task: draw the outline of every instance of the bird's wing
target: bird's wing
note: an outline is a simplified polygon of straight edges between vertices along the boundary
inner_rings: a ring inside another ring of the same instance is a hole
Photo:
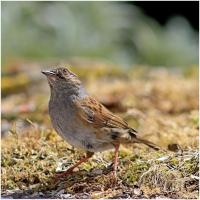
[[[119,117],[113,114],[106,108],[96,100],[94,98],[90,97],[87,97],[76,103],[78,110],[77,114],[83,121],[88,123],[97,128],[119,128],[130,129],[125,121]]]
[[[87,97],[82,100],[76,102],[77,112],[77,114],[82,122],[89,124],[95,128],[103,128],[109,130],[105,136],[105,132],[104,134],[104,139],[105,137],[108,142],[109,138],[112,142],[114,141],[118,141],[122,143],[130,142],[143,143],[152,148],[156,150],[158,150],[161,148],[149,141],[141,138],[137,136],[137,131],[132,128],[130,128],[126,122],[124,120],[117,116],[113,114],[101,104],[93,98],[91,97]]]

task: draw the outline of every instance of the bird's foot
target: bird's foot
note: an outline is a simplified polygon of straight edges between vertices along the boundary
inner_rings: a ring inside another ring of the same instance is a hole
[[[115,179],[117,179],[117,173],[114,169],[112,172],[112,177]]]
[[[117,176],[116,171],[111,171],[109,175],[110,184],[113,186],[111,187],[115,187],[117,185],[118,181],[118,177]]]

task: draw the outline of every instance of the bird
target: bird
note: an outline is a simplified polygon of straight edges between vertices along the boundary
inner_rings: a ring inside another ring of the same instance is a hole
[[[78,162],[65,171],[60,174],[57,174],[57,177],[63,177],[72,174],[74,169],[82,163],[87,161],[93,156],[95,152],[100,152],[112,149],[114,149],[113,169],[114,177],[118,176],[116,173],[118,165],[118,160],[119,148],[121,144],[138,143],[144,144],[156,150],[160,150],[160,147],[153,143],[145,139],[141,138],[136,130],[128,125],[128,123],[118,116],[114,114],[88,93],[77,75],[71,71],[66,67],[56,67],[56,68],[41,71],[47,78],[50,88],[49,111],[50,118],[53,126],[57,133],[73,147],[84,150],[87,153]]]

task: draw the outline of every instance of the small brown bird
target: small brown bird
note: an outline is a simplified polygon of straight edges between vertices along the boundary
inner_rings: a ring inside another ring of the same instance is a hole
[[[77,148],[83,149],[87,152],[85,157],[84,157],[73,166],[66,171],[59,175],[61,177],[72,173],[77,166],[86,161],[96,152],[101,152],[115,147],[114,162],[114,173],[115,177],[118,163],[118,153],[120,144],[135,143],[143,143],[156,150],[160,149],[159,147],[151,142],[139,137],[136,130],[128,126],[128,124],[122,119],[108,110],[100,103],[88,94],[77,76],[66,68],[58,68],[47,71],[42,71],[42,73],[46,75],[51,90],[51,94],[49,104],[49,113],[54,128],[69,144]]]

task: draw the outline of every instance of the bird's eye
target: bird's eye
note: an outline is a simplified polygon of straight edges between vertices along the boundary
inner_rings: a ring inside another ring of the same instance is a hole
[[[67,74],[68,70],[67,72],[67,69],[63,69],[63,73]]]

